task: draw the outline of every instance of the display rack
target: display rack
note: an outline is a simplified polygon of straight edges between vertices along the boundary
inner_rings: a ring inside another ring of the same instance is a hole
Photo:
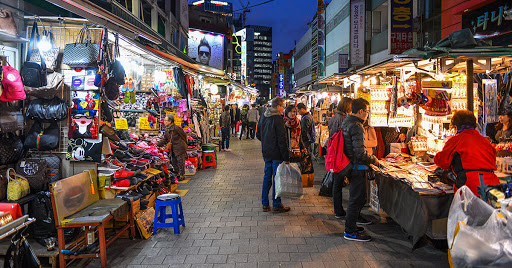
[[[29,218],[28,215],[25,215],[1,227],[0,228],[0,240],[1,240],[13,234],[32,223],[36,221],[36,219],[34,218]]]

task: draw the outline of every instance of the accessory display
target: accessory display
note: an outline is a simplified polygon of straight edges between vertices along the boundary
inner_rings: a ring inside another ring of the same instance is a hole
[[[16,174],[15,170],[11,168],[10,167],[7,171],[8,184],[7,191],[7,200],[10,201],[16,201],[24,197],[30,193],[30,188],[29,183],[27,179],[20,175]]]
[[[97,139],[85,139],[81,138],[75,139],[70,139],[68,142],[68,147],[66,157],[67,160],[74,161],[84,161],[101,162],[102,148],[102,138],[100,137]]]
[[[21,75],[24,86],[35,87],[41,87],[47,85],[47,70],[44,58],[40,55],[41,62],[30,61],[33,50],[40,54],[41,54],[39,48],[34,49],[34,46],[38,47],[35,42],[39,43],[40,38],[39,37],[37,22],[34,22],[31,36],[29,44],[28,49],[26,60],[21,69]]]
[[[60,135],[60,130],[56,122],[53,122],[48,128],[44,129],[39,121],[35,121],[27,135],[25,140],[24,147],[26,149],[36,149],[42,151],[48,151],[53,150],[58,148],[59,141]]]
[[[5,133],[0,135],[0,165],[3,165],[17,162],[17,161],[23,157],[24,150],[23,149],[23,144],[18,136],[13,133]]]
[[[63,55],[63,63],[73,68],[77,67],[81,67],[83,68],[95,66],[97,64],[99,52],[99,44],[91,43],[90,31],[88,27],[84,26],[80,31],[78,36],[76,42],[71,44],[66,44]]]
[[[26,117],[33,120],[48,121],[60,121],[67,118],[68,112],[68,106],[66,102],[55,96],[52,100],[42,99],[37,99],[30,102],[27,109],[26,113]]]
[[[30,61],[35,62],[41,62],[41,54],[43,57],[44,61],[46,65],[47,70],[55,71],[57,69],[58,65],[58,57],[60,52],[60,48],[54,46],[53,33],[47,30],[46,30],[43,25],[42,39],[44,39],[48,41],[50,45],[50,49],[46,51],[41,51],[40,53],[34,50],[32,52],[30,59]]]
[[[81,116],[83,117],[77,117],[71,118],[70,123],[69,133],[68,138],[85,138],[96,139],[98,136],[98,117],[92,117],[94,118],[87,117]]]
[[[47,85],[40,87],[33,87],[25,86],[24,89],[27,95],[34,96],[40,98],[50,99],[54,97],[58,93],[60,92],[64,85],[63,79],[63,75],[57,72],[54,72],[47,75]]]
[[[47,165],[46,160],[42,159],[20,159],[16,165],[16,173],[24,177],[29,181],[30,191],[34,193],[48,189],[47,179],[46,175],[47,169]]]
[[[0,101],[6,102],[11,101],[24,100],[26,97],[26,93],[25,93],[22,80],[18,70],[10,66],[2,66],[2,73],[1,77],[2,87],[3,88],[2,93],[0,96]]]
[[[111,66],[110,64],[111,76],[118,85],[123,85],[125,82],[125,71],[120,61],[119,62],[116,58],[121,56],[120,53],[119,46],[118,41],[119,43],[119,38],[118,34],[114,34],[115,38],[115,41],[113,51],[113,55],[114,53]]]

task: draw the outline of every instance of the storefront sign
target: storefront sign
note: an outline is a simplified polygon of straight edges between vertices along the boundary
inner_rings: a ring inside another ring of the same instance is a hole
[[[409,49],[413,47],[413,0],[391,0],[390,11],[390,16],[391,22],[389,26],[390,27],[389,34],[389,44],[388,49],[390,54],[400,54],[404,51]]]
[[[353,0],[351,3],[351,27],[350,50],[350,55],[351,65],[356,66],[360,66],[365,64],[365,52],[364,54],[365,46],[365,37],[364,39],[365,31],[365,0]]]
[[[213,67],[218,69],[223,70],[224,60],[224,35],[207,33],[203,32],[199,30],[189,30],[188,49],[188,55],[199,63]]]
[[[282,91],[284,87],[284,78],[283,74],[279,74],[279,87],[280,91]]]
[[[115,125],[116,129],[127,130],[128,128],[127,119],[123,118],[116,118],[115,121]]]
[[[487,4],[480,8],[463,14],[462,17],[462,28],[469,28],[476,37],[485,37],[501,35],[512,32],[512,2],[509,0],[499,0],[492,3]]]
[[[348,54],[339,54],[338,63],[338,71],[339,73],[343,73],[347,71],[349,66],[348,65]]]

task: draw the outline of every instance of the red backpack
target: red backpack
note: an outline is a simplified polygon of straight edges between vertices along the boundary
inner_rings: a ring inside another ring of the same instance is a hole
[[[341,129],[334,134],[331,138],[329,138],[327,150],[327,154],[325,158],[325,166],[327,171],[335,173],[341,172],[350,162],[350,161],[343,151],[344,143],[343,134],[343,130]]]

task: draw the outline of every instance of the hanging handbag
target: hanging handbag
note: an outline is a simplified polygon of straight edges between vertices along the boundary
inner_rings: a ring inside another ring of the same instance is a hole
[[[32,33],[29,44],[28,49],[26,60],[21,69],[21,75],[24,86],[37,87],[47,86],[47,71],[45,62],[44,57],[39,57],[41,58],[41,62],[30,61],[33,49],[39,54],[41,54],[39,48],[33,48],[38,45],[35,42],[39,43],[40,38],[39,37],[38,27],[35,21],[33,25]]]
[[[34,96],[39,98],[52,99],[56,94],[60,93],[64,85],[63,79],[63,75],[57,72],[54,72],[47,75],[47,85],[40,87],[33,87],[25,86],[24,89],[27,95]]]
[[[24,100],[26,96],[23,86],[23,82],[19,73],[16,69],[9,65],[7,66],[2,66],[2,74],[1,78],[2,86],[2,93],[0,96],[0,101],[7,102],[11,101]]]
[[[0,8],[0,32],[11,35],[15,36],[19,36],[18,33],[16,24],[13,16],[11,11],[6,9]]]
[[[86,25],[81,30],[75,43],[67,44],[64,49],[63,56],[63,64],[70,66],[72,68],[79,67],[84,68],[91,67],[97,65],[99,52],[99,44],[91,43],[90,31]]]
[[[4,200],[6,199],[7,187],[7,181],[8,183],[7,174],[7,169],[4,169],[0,170],[0,200]]]
[[[7,189],[7,200],[10,201],[16,201],[24,197],[30,193],[30,188],[28,180],[22,176],[18,175],[11,167],[7,171],[8,184]]]
[[[4,268],[40,268],[41,265],[37,257],[25,237],[22,234],[20,239],[19,232],[11,239],[11,243],[5,255],[4,262]],[[22,229],[21,234],[25,231]]]
[[[120,57],[119,43],[118,45],[119,39],[118,34],[114,34],[115,38],[113,59],[112,63],[110,67],[111,73],[111,78],[119,85],[123,85],[125,82],[125,72],[124,68],[119,60],[117,60],[117,57]]]
[[[35,193],[36,192],[43,191],[48,189],[48,183],[46,175],[47,169],[47,165],[46,160],[42,159],[22,159],[17,162],[16,167],[16,173],[22,176],[28,180],[31,192]]]
[[[102,137],[100,136],[99,138],[94,140],[92,139],[85,139],[81,138],[77,139],[70,139],[68,142],[68,147],[66,156],[66,160],[75,161],[84,161],[101,162],[102,148]]]
[[[40,39],[44,40],[49,43],[49,44],[51,48],[46,51],[41,51],[41,53],[37,53],[37,51],[33,50],[30,59],[30,61],[35,62],[41,62],[41,55],[43,56],[46,66],[47,70],[51,71],[55,71],[57,69],[58,65],[58,57],[60,52],[60,48],[54,46],[53,33],[45,29],[44,29],[42,34],[42,38]]]
[[[10,164],[16,162],[23,157],[24,150],[23,149],[23,144],[18,136],[13,133],[4,133],[0,135],[0,165]]]
[[[115,80],[111,77],[110,77],[105,84],[104,91],[106,97],[110,100],[116,100],[119,98],[120,94],[119,86]]]
[[[50,183],[56,182],[57,181],[61,179],[61,160],[58,156],[51,154],[46,154],[48,155],[43,155],[39,156],[40,158],[45,160],[47,164],[47,168],[46,175],[49,182]]]
[[[30,102],[27,109],[26,113],[26,117],[32,120],[47,121],[60,121],[67,118],[68,112],[68,106],[66,102],[55,96],[52,100],[42,99],[36,99]]]
[[[5,132],[13,132],[18,130],[22,130],[24,127],[24,120],[23,113],[20,107],[12,106],[6,106],[6,107],[2,105],[1,107],[0,105],[0,131]]]
[[[56,122],[51,123],[48,128],[44,129],[39,121],[35,121],[27,135],[24,143],[24,147],[26,150],[31,149],[36,149],[40,151],[48,151],[53,150],[58,148],[60,135],[60,130]]]

